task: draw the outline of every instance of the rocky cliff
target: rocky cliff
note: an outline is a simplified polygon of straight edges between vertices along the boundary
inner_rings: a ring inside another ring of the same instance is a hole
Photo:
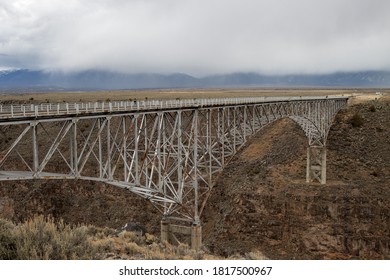
[[[205,238],[207,246],[214,252],[225,256],[259,250],[269,257],[275,259],[390,259],[390,106],[388,102],[373,102],[368,104],[354,106],[340,112],[330,132],[328,140],[328,181],[326,185],[304,183],[307,141],[299,126],[289,120],[282,120],[270,125],[248,142],[246,146],[223,172],[215,188],[208,205],[206,217]]]

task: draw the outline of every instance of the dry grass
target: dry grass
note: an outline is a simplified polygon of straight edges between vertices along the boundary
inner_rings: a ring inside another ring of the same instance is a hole
[[[19,225],[18,226],[4,220],[0,220],[2,225],[0,234],[3,240],[0,245],[0,252],[5,254],[0,255],[0,259],[20,259],[24,260],[37,259],[43,260],[54,259],[93,259],[95,255],[95,250],[89,240],[87,232],[88,228],[84,226],[76,227],[72,227],[63,223],[63,221],[56,222],[51,218],[45,218],[42,216],[38,216]]]
[[[66,224],[61,220],[56,222],[51,218],[46,218],[42,216],[37,216],[23,223],[16,224],[0,218],[0,259],[39,260],[66,260],[71,259],[75,260],[84,259],[131,259],[162,260],[188,260],[211,259],[222,259],[219,257],[208,254],[203,251],[196,252],[190,249],[188,245],[184,244],[177,246],[173,246],[167,243],[161,243],[158,238],[152,235],[140,235],[134,232],[122,232],[117,234],[115,230],[107,228],[99,228],[92,226],[71,226]],[[252,259],[265,258],[259,251],[242,256],[234,256],[231,258]]]

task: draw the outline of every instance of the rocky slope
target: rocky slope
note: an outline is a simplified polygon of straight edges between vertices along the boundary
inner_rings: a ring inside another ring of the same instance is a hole
[[[304,135],[299,126],[289,120],[281,120],[271,125],[253,138],[224,171],[208,204],[206,217],[205,238],[207,246],[215,253],[226,256],[237,253],[259,250],[272,259],[390,259],[390,106],[388,102],[375,102],[371,104],[358,105],[340,112],[330,132],[328,140],[328,185],[308,184],[304,183],[307,143]],[[354,122],[355,116],[361,117],[359,122]]]
[[[56,219],[63,219],[65,223],[78,224],[89,224],[101,227],[120,228],[129,222],[144,225],[149,233],[155,233],[159,232],[161,215],[150,203],[145,203],[144,199],[129,192],[115,187],[86,181],[23,181],[21,182],[13,182],[1,183],[0,188],[0,217],[8,219],[17,222],[23,221],[36,215],[52,216]]]

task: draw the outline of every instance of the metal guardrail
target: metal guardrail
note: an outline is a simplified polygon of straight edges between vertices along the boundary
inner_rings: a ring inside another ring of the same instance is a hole
[[[0,119],[4,119],[26,117],[36,117],[62,115],[75,115],[110,112],[141,111],[163,109],[170,109],[190,107],[226,106],[231,105],[249,104],[271,102],[295,101],[333,99],[347,99],[349,96],[334,95],[336,96],[311,96],[289,97],[254,97],[232,98],[195,99],[180,99],[158,100],[130,101],[99,102],[77,103],[53,103],[31,104],[0,104]]]

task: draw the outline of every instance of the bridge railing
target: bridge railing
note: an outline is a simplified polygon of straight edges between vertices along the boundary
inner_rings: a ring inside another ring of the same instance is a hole
[[[0,104],[0,118],[6,119],[10,118],[27,117],[51,116],[58,115],[73,115],[112,112],[138,111],[195,107],[222,106],[259,103],[274,102],[308,100],[316,100],[328,98],[331,99],[346,99],[346,96],[327,96],[315,97],[317,96],[303,97],[249,97],[233,98],[191,99],[178,99],[156,100],[123,101],[103,102],[69,103],[53,103],[31,104]]]

